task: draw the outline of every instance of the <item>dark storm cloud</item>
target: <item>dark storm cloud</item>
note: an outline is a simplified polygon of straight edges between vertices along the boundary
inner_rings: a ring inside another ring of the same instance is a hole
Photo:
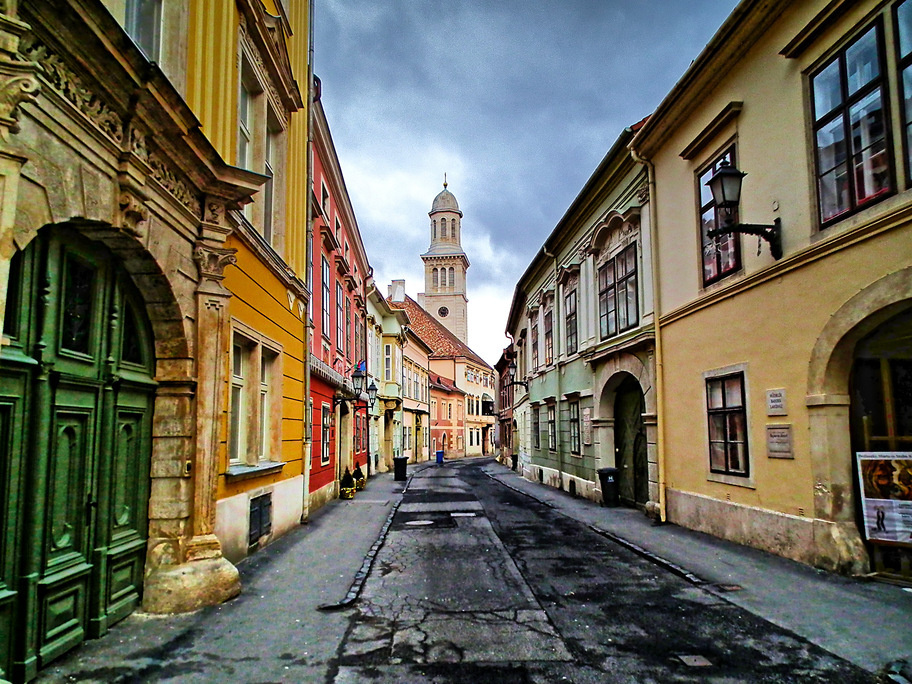
[[[665,1],[601,0],[453,0],[449,2],[427,0],[316,0],[315,71],[323,79],[324,105],[370,258],[381,283],[404,275],[410,292],[422,289],[420,255],[428,244],[427,212],[446,171],[464,214],[464,246],[471,261],[469,296],[480,287],[508,305],[515,281],[621,131],[653,110],[733,8],[735,0]]]

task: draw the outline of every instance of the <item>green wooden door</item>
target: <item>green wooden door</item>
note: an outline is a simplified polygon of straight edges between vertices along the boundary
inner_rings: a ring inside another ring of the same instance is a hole
[[[47,228],[13,261],[4,333],[9,343],[0,351],[0,454],[0,529],[6,531],[0,551],[0,635],[7,635],[0,647],[0,669],[22,680],[88,637],[100,635],[137,605],[141,594],[147,523],[153,394],[151,336],[140,298],[110,251],[64,227]]]

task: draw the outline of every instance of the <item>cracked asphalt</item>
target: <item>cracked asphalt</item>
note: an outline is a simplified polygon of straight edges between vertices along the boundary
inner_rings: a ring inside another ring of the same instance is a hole
[[[424,471],[413,478],[352,614],[330,681],[340,682],[690,682],[873,682],[875,676],[726,601],[723,594],[689,582],[552,509],[487,477],[478,463],[462,462]]]
[[[114,627],[104,638],[87,642],[40,673],[40,682],[251,682],[403,683],[702,682],[877,682],[877,676],[730,601],[735,596],[639,554],[578,520],[491,477],[489,460],[413,465],[407,489],[387,474],[373,478],[354,501],[332,501],[307,524],[286,535],[240,564],[244,592],[236,600],[189,615],[153,616],[136,613]]]

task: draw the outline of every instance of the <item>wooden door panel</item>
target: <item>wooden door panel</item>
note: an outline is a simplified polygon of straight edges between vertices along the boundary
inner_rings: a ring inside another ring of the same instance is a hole
[[[38,653],[39,657],[39,667],[43,667],[52,660],[85,640],[86,626],[86,611],[88,588],[92,566],[82,563],[44,578],[39,584],[39,598],[40,604]]]

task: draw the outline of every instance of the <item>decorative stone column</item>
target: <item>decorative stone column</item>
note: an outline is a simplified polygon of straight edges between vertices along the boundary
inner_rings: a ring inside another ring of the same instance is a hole
[[[219,540],[214,533],[219,450],[227,368],[226,361],[230,331],[228,304],[231,294],[222,284],[225,266],[236,263],[235,250],[218,246],[218,239],[198,240],[194,250],[194,259],[198,267],[196,341],[195,446],[187,466],[191,486],[187,494],[192,498],[189,525],[182,538],[179,563],[158,565],[147,576],[145,584],[144,609],[151,612],[186,612],[225,601],[241,592],[238,570],[223,556]],[[204,221],[201,232],[224,237],[228,233],[220,225],[219,218],[224,216],[223,205],[206,200],[206,216],[217,220],[213,223]]]
[[[23,61],[18,54],[19,40],[30,27],[17,19],[17,2],[13,0],[0,0],[0,141],[7,144],[13,135],[19,131],[18,118],[20,104],[36,100],[40,87],[37,75],[40,68],[37,62]],[[0,321],[5,314],[10,260],[15,251],[12,234],[16,213],[20,170],[28,159],[8,153],[5,149],[0,152]]]

